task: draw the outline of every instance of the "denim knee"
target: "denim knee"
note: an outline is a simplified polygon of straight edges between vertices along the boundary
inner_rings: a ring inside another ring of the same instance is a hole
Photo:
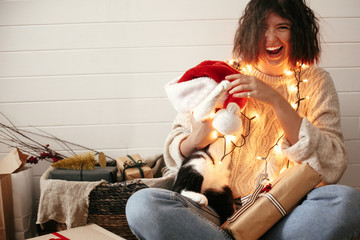
[[[328,222],[333,224],[333,228],[337,230],[342,232],[343,239],[352,239],[360,234],[360,191],[350,187],[342,185],[328,185],[316,189],[311,192],[308,196],[308,200],[326,200],[322,202],[324,205],[328,205],[327,209],[332,212],[333,220]]]
[[[329,203],[335,208],[341,210],[345,210],[351,208],[354,210],[359,210],[360,204],[360,191],[350,187],[343,185],[325,185],[325,186],[317,188],[310,192],[308,196],[307,200],[329,200]]]
[[[173,201],[175,193],[165,189],[151,188],[147,188],[138,191],[133,194],[129,199],[126,205],[126,217],[129,225],[132,231],[136,233],[137,230],[142,231],[145,229],[154,227],[151,223],[155,221],[162,222],[166,222],[168,214],[171,214],[171,209],[175,206],[181,207],[187,204],[180,201]],[[156,227],[160,228],[163,226],[158,226]]]
[[[126,217],[128,222],[130,226],[134,223],[140,222],[137,220],[140,220],[144,218],[144,216],[151,216],[154,209],[157,209],[150,206],[151,202],[150,200],[151,198],[149,189],[143,189],[136,192],[128,199],[125,210],[126,212]]]
[[[301,204],[281,220],[260,239],[313,239],[342,240],[353,239],[359,234],[360,218],[360,192],[355,189],[346,186],[338,185],[328,185],[314,189],[310,192]]]

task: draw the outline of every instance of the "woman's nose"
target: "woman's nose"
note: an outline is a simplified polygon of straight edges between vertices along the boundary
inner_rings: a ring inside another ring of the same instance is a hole
[[[268,29],[265,34],[265,38],[267,43],[272,43],[276,41],[277,37],[275,31],[271,29]]]

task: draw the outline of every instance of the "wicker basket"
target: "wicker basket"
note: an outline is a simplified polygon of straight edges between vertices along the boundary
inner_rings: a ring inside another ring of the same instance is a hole
[[[107,183],[99,185],[93,190],[91,192],[89,196],[88,223],[92,222],[124,238],[129,240],[133,239],[137,239],[132,233],[128,226],[125,214],[125,208],[127,201],[132,194],[140,189],[147,188],[147,185],[143,184],[140,180],[132,180],[130,181],[121,182],[113,183]]]

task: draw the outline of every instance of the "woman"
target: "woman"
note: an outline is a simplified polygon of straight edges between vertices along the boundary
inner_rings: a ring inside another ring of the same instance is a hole
[[[235,196],[243,196],[254,189],[254,180],[264,168],[264,161],[267,161],[267,170],[270,179],[276,177],[283,168],[294,163],[307,162],[322,175],[325,186],[314,189],[295,210],[283,218],[264,235],[262,239],[351,239],[359,235],[360,215],[360,192],[345,186],[332,185],[339,180],[346,168],[347,158],[340,129],[340,118],[338,98],[331,78],[326,71],[314,65],[318,60],[320,51],[317,20],[303,0],[250,0],[240,21],[235,37],[234,54],[240,61],[240,69],[246,68],[242,74],[229,75],[225,79],[232,80],[230,93],[235,97],[249,97],[248,102],[243,112],[242,118],[249,128],[245,145],[234,150],[231,156],[231,187]],[[217,215],[209,208],[201,207],[185,197],[164,189],[147,189],[135,193],[129,200],[127,207],[127,217],[131,229],[141,239],[232,239],[219,228]],[[173,129],[167,139],[164,154],[165,161],[169,169],[176,172],[184,158],[190,155],[196,150],[201,149],[215,141],[211,134],[214,130],[210,121],[196,122],[191,115],[178,115],[173,124]],[[281,141],[281,153],[274,151],[274,146]]]

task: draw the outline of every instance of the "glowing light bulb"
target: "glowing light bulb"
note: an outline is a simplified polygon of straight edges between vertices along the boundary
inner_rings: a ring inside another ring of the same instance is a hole
[[[214,110],[213,112],[210,113],[209,118],[212,119],[214,118],[216,114]]]
[[[308,79],[303,79],[302,82],[306,83],[307,81],[308,83]]]
[[[226,138],[226,143],[229,144],[232,142],[235,142],[236,138],[234,135],[226,135],[225,140]]]
[[[293,92],[297,92],[298,90],[297,86],[296,85],[292,85],[291,87],[290,85],[290,91]]]
[[[222,161],[219,161],[220,166],[222,163]]]
[[[260,156],[257,157],[258,160],[262,160],[263,158]]]
[[[285,165],[280,171],[280,174],[282,174],[287,168]]]
[[[250,73],[252,70],[252,66],[250,65],[246,65],[246,66],[242,68],[243,73],[246,74]]]
[[[284,71],[285,75],[287,75],[288,76],[292,74],[292,71],[288,70],[286,70]]]
[[[281,153],[281,146],[280,148],[279,144],[277,144],[274,146],[274,150],[278,153]]]
[[[252,70],[252,66],[250,65],[246,65],[246,68],[248,72],[251,72]]]
[[[218,132],[214,130],[211,134],[211,135],[213,138],[217,138],[218,136]]]
[[[226,61],[230,64],[228,65],[233,65],[233,64],[235,61],[235,59],[230,59]]]
[[[292,108],[296,109],[297,107],[297,103],[293,103],[292,105],[291,103]]]
[[[306,99],[309,99],[311,97],[307,96],[306,95]]]
[[[259,118],[260,117],[259,114],[258,114],[255,112],[251,114],[253,116],[252,119]]]

